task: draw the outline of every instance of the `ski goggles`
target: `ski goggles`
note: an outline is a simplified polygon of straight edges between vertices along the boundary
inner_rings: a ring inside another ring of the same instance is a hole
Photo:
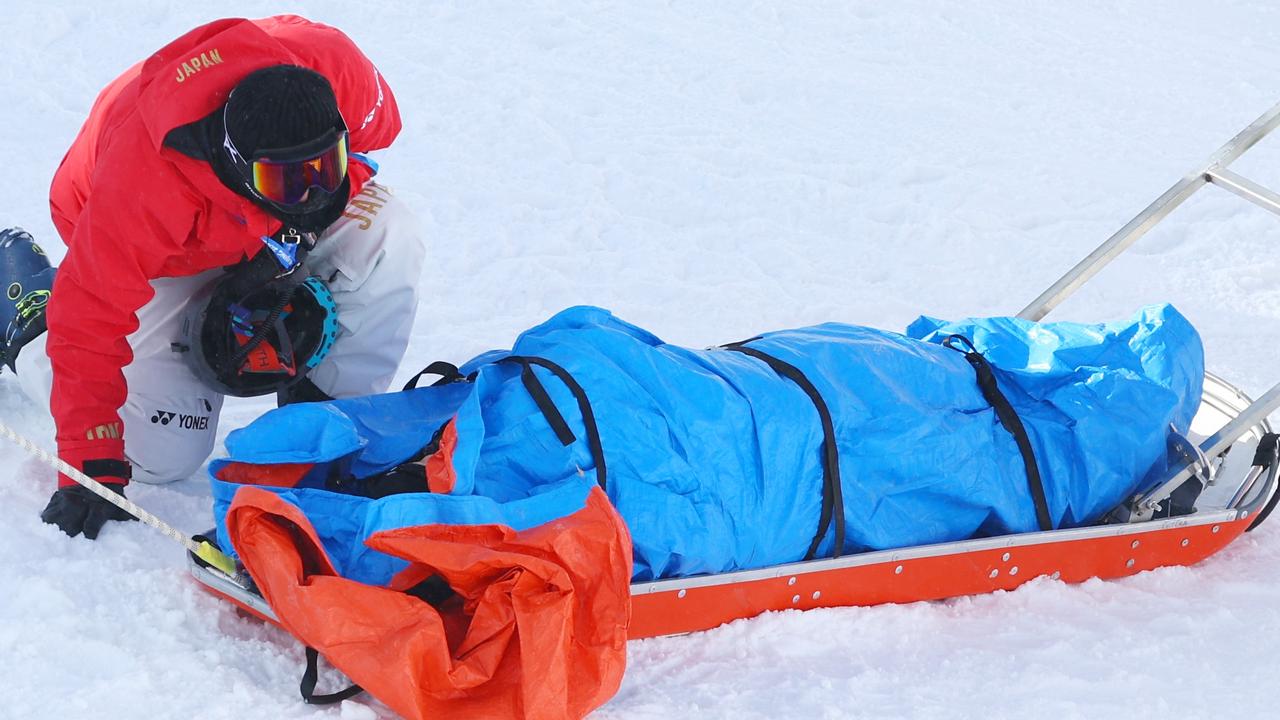
[[[288,148],[259,150],[249,159],[244,158],[235,147],[228,133],[224,132],[224,147],[242,175],[253,191],[267,201],[286,206],[302,202],[310,189],[314,187],[331,194],[338,190],[347,174],[349,137],[346,127],[342,126],[332,130],[316,140]]]

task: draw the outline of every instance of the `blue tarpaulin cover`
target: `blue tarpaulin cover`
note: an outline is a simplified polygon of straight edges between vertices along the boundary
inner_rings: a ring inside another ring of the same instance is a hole
[[[230,548],[221,520],[238,485],[217,479],[228,466],[296,464],[313,467],[293,488],[269,488],[304,510],[341,575],[384,585],[405,563],[364,547],[363,539],[378,531],[413,525],[498,523],[520,530],[574,513],[600,478],[580,404],[568,384],[545,366],[529,366],[571,432],[568,442],[538,406],[511,355],[543,359],[562,367],[586,393],[606,467],[605,490],[633,536],[635,580],[759,568],[803,559],[818,529],[823,502],[822,426],[812,397],[757,357],[724,349],[696,350],[669,344],[597,307],[573,307],[520,335],[511,350],[486,353],[460,368],[472,380],[377,396],[289,406],[268,413],[227,439],[228,458],[211,464],[220,542]],[[1145,307],[1128,320],[1107,324],[1035,323],[1007,317],[949,322],[921,316],[904,334],[838,323],[763,334],[745,344],[802,370],[831,412],[839,459],[847,553],[1038,530],[1024,463],[1013,438],[979,389],[973,368],[961,354],[940,344],[949,334],[963,334],[994,367],[999,386],[1025,425],[1043,480],[1051,522],[1057,529],[1089,524],[1164,471],[1169,427],[1185,432],[1199,404],[1204,368],[1200,339],[1191,324],[1170,305]],[[424,471],[449,491],[400,494],[376,499],[331,490],[336,478],[358,491],[360,480],[397,466],[429,444],[448,422],[451,436]],[[818,546],[817,558],[833,554],[834,526]]]

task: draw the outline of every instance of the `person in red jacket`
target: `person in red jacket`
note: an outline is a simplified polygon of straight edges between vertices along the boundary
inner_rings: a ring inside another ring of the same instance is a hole
[[[281,403],[385,392],[404,352],[415,313],[423,247],[412,217],[387,189],[372,180],[377,165],[361,154],[389,146],[402,127],[395,99],[378,70],[342,31],[291,15],[259,20],[224,19],[194,29],[128,70],[104,89],[54,177],[50,196],[54,223],[68,250],[55,274],[30,236],[15,229],[0,236],[0,280],[9,290],[0,318],[7,326],[0,352],[30,397],[50,403],[60,458],[123,494],[129,478],[161,482],[190,476],[211,453],[223,395],[279,391]],[[94,538],[108,519],[126,519],[114,507],[64,477],[41,517],[68,532]],[[299,330],[307,314],[300,299],[308,299],[316,327]],[[299,351],[297,332],[310,337],[308,350]],[[261,289],[258,308],[247,300]]]

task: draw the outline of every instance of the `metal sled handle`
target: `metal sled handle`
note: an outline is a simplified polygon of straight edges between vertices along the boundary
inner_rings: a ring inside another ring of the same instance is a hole
[[[1280,124],[1280,103],[1278,103],[1224,145],[1199,169],[1189,174],[1170,188],[1045,291],[1017,315],[1021,318],[1038,321],[1073,293],[1205,184],[1213,183],[1274,213],[1280,214],[1280,196],[1264,187],[1227,169],[1228,165],[1257,143]]]
[[[1280,195],[1228,169],[1231,163],[1280,125],[1280,103],[1278,103],[1221,147],[1205,164],[1176,183],[1057,281],[1018,314],[1020,318],[1039,321],[1199,189],[1210,182],[1280,216]],[[1280,408],[1280,382],[1269,390],[1199,446],[1205,456],[1216,457],[1256,426],[1265,426],[1267,417]],[[1197,470],[1192,462],[1175,468],[1152,490],[1128,504],[1129,522],[1150,519],[1156,507]]]

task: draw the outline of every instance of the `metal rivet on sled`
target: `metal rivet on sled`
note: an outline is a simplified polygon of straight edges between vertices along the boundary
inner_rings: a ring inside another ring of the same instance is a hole
[[[1249,518],[1250,514],[1251,513],[1247,510],[1244,511],[1242,511],[1240,515],[1241,519]]]
[[[812,600],[818,600],[821,596],[821,592],[819,591],[814,591],[811,596]]]
[[[990,571],[989,577],[993,579],[997,577],[999,573],[999,569],[994,569]]]
[[[793,576],[789,578],[788,583],[789,586],[795,585],[797,581],[797,577]]]
[[[1212,532],[1216,534],[1220,531],[1220,526],[1215,524],[1212,528]]]
[[[1128,559],[1126,562],[1126,567],[1130,567],[1129,568],[1133,567],[1135,562],[1134,559]]]
[[[904,569],[902,565],[898,565],[895,569],[895,574],[900,574],[904,571],[902,570]]]
[[[1051,576],[1050,576],[1052,580],[1060,580],[1061,576],[1061,575],[1060,571],[1056,571],[1054,572],[1053,572]]]
[[[1017,575],[1018,573],[1019,568],[1017,566],[1013,566],[1009,571],[1009,575],[1014,576],[1012,575]]]
[[[1184,538],[1181,542],[1181,547],[1185,547],[1189,546],[1190,542],[1189,539]]]
[[[685,589],[681,589],[678,593],[678,598],[683,598],[685,597],[687,592]]]
[[[792,604],[796,604],[800,601],[800,596],[798,595],[794,595],[792,599]]]
[[[1135,549],[1139,547],[1141,542],[1137,540],[1133,540],[1131,544],[1131,548]]]
[[[1011,558],[1011,554],[1007,552],[1003,554],[1002,559],[1003,561],[1008,562]]]

